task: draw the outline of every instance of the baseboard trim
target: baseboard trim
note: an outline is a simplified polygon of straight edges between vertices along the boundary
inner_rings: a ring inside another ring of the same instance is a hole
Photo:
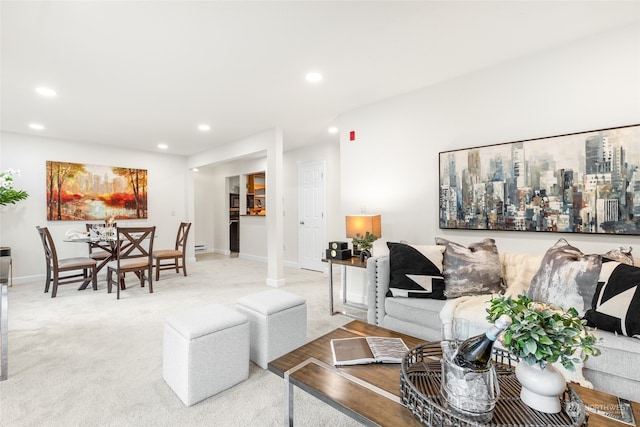
[[[280,287],[285,286],[285,280],[283,279],[273,279],[267,278],[266,280],[266,284],[271,287],[279,288]]]

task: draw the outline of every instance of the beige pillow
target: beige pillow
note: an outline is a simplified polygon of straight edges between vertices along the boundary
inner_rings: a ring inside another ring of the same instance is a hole
[[[539,269],[543,256],[541,255],[522,254],[512,253],[501,254],[503,273],[503,280],[507,288],[505,295],[515,298],[525,292],[531,286],[531,281]]]

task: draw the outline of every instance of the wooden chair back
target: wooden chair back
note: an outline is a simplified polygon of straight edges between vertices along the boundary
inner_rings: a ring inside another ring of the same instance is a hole
[[[191,225],[191,223],[181,222],[176,237],[175,249],[164,249],[158,250],[153,253],[153,258],[155,259],[156,281],[159,281],[159,275],[161,270],[175,269],[176,273],[179,273],[180,268],[182,268],[184,276],[187,276],[186,263],[186,246]]]
[[[38,232],[43,246],[46,262],[45,293],[49,291],[50,284],[52,287],[52,298],[56,297],[58,285],[82,282],[81,289],[84,289],[90,281],[94,290],[97,290],[97,271],[96,260],[86,257],[81,257],[62,259],[59,260],[54,241],[47,227],[35,226]],[[76,273],[63,276],[59,273],[76,271]]]
[[[155,226],[149,227],[123,227],[117,228],[117,244],[116,256],[118,261],[129,258],[142,258],[147,257],[151,264],[154,239],[155,235]]]
[[[98,260],[102,260],[110,258],[111,254],[101,249],[97,249],[92,245],[88,245],[88,251],[90,257]],[[90,233],[94,225],[100,225],[105,226],[106,223],[85,223],[86,231]],[[114,222],[113,226],[115,227],[118,225]]]
[[[47,227],[35,226],[38,232],[41,239],[44,251],[48,269],[51,269],[58,264],[58,258],[54,242],[50,233]]]
[[[124,288],[124,277],[127,272],[136,272],[140,280],[141,287],[144,287],[145,280],[148,280],[149,292],[153,294],[153,282],[152,277],[153,261],[152,257],[156,226],[150,227],[121,227],[117,228],[116,252],[116,260],[109,263],[107,269],[107,292],[111,293],[112,286],[115,285],[117,289],[117,300],[120,296],[120,290]],[[114,272],[116,277],[113,277]]]
[[[181,223],[178,229],[175,247],[175,249],[180,251],[184,253],[191,225],[191,223],[180,222]]]

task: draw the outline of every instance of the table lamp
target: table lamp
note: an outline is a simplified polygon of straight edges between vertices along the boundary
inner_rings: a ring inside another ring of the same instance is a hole
[[[375,215],[362,214],[358,215],[350,215],[346,216],[346,233],[347,237],[352,238],[354,255],[360,255],[363,251],[365,256],[371,256],[372,245],[374,241],[381,237],[381,215]]]

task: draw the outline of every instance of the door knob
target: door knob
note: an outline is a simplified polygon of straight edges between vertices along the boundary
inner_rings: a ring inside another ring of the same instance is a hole
[[[304,221],[300,221],[300,223],[299,221],[300,225],[304,225]]]

